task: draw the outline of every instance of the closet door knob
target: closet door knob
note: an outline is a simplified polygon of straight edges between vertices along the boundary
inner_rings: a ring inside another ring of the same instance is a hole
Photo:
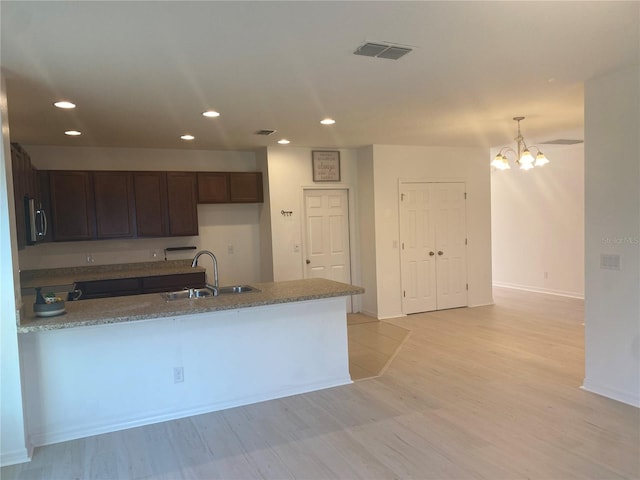
[[[432,251],[430,251],[429,254],[429,256],[433,256],[436,254]]]
[[[307,265],[311,263],[312,262],[308,259],[306,259],[306,263]]]
[[[443,251],[438,251],[438,255],[441,256],[443,255]]]

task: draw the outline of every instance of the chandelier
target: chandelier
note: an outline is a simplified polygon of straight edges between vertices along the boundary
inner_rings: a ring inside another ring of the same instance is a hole
[[[515,162],[522,170],[527,170],[547,164],[549,161],[536,145],[532,145],[531,148],[536,148],[537,152],[535,159],[532,155],[520,131],[520,122],[526,118],[522,116],[512,118],[518,122],[517,136],[513,139],[517,141],[517,151],[509,147],[503,147],[495,157],[491,163],[492,166],[500,170],[505,170],[511,168],[508,161],[507,154],[512,153],[515,157]]]

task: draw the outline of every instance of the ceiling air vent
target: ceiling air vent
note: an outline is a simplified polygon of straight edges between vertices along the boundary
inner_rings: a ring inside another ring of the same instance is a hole
[[[542,142],[540,143],[542,144],[555,145],[573,145],[583,143],[585,142],[583,140],[575,139],[555,139],[557,140],[553,140]]]
[[[268,136],[274,134],[276,131],[277,130],[263,129],[255,132],[256,135]]]
[[[395,61],[413,50],[409,48],[402,47],[379,43],[365,43],[358,48],[353,54],[378,58],[394,59]]]

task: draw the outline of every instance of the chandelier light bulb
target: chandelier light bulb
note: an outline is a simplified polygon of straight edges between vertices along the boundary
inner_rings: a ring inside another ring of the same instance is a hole
[[[529,150],[525,148],[522,153],[522,155],[520,159],[521,168],[528,169],[533,167],[534,159]],[[524,165],[528,165],[528,168],[525,168]]]
[[[491,163],[492,166],[497,169],[501,170],[505,170],[510,168],[510,166],[506,157],[500,153],[499,152]]]
[[[538,152],[538,154],[536,156],[535,165],[536,167],[545,165],[550,162],[542,152]]]

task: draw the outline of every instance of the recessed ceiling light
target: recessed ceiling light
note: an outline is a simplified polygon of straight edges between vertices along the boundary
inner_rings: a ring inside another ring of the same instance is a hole
[[[80,131],[72,130],[68,130],[70,131],[65,131],[64,133],[69,136],[77,136],[81,135],[81,133]]]
[[[331,125],[336,123],[337,122],[333,119],[329,118],[326,118],[320,121],[320,123],[324,125]]]
[[[285,145],[290,143],[290,141],[286,139],[282,139],[277,142],[277,143]]]
[[[68,101],[59,101],[52,104],[58,108],[65,109],[72,109],[76,107],[77,106],[73,103]]]
[[[220,115],[220,113],[216,111],[210,110],[211,111],[206,111],[202,113],[203,116],[208,117],[219,117]]]
[[[181,139],[191,141],[189,140],[194,140],[195,138],[194,136],[189,134],[185,134],[180,137]]]

